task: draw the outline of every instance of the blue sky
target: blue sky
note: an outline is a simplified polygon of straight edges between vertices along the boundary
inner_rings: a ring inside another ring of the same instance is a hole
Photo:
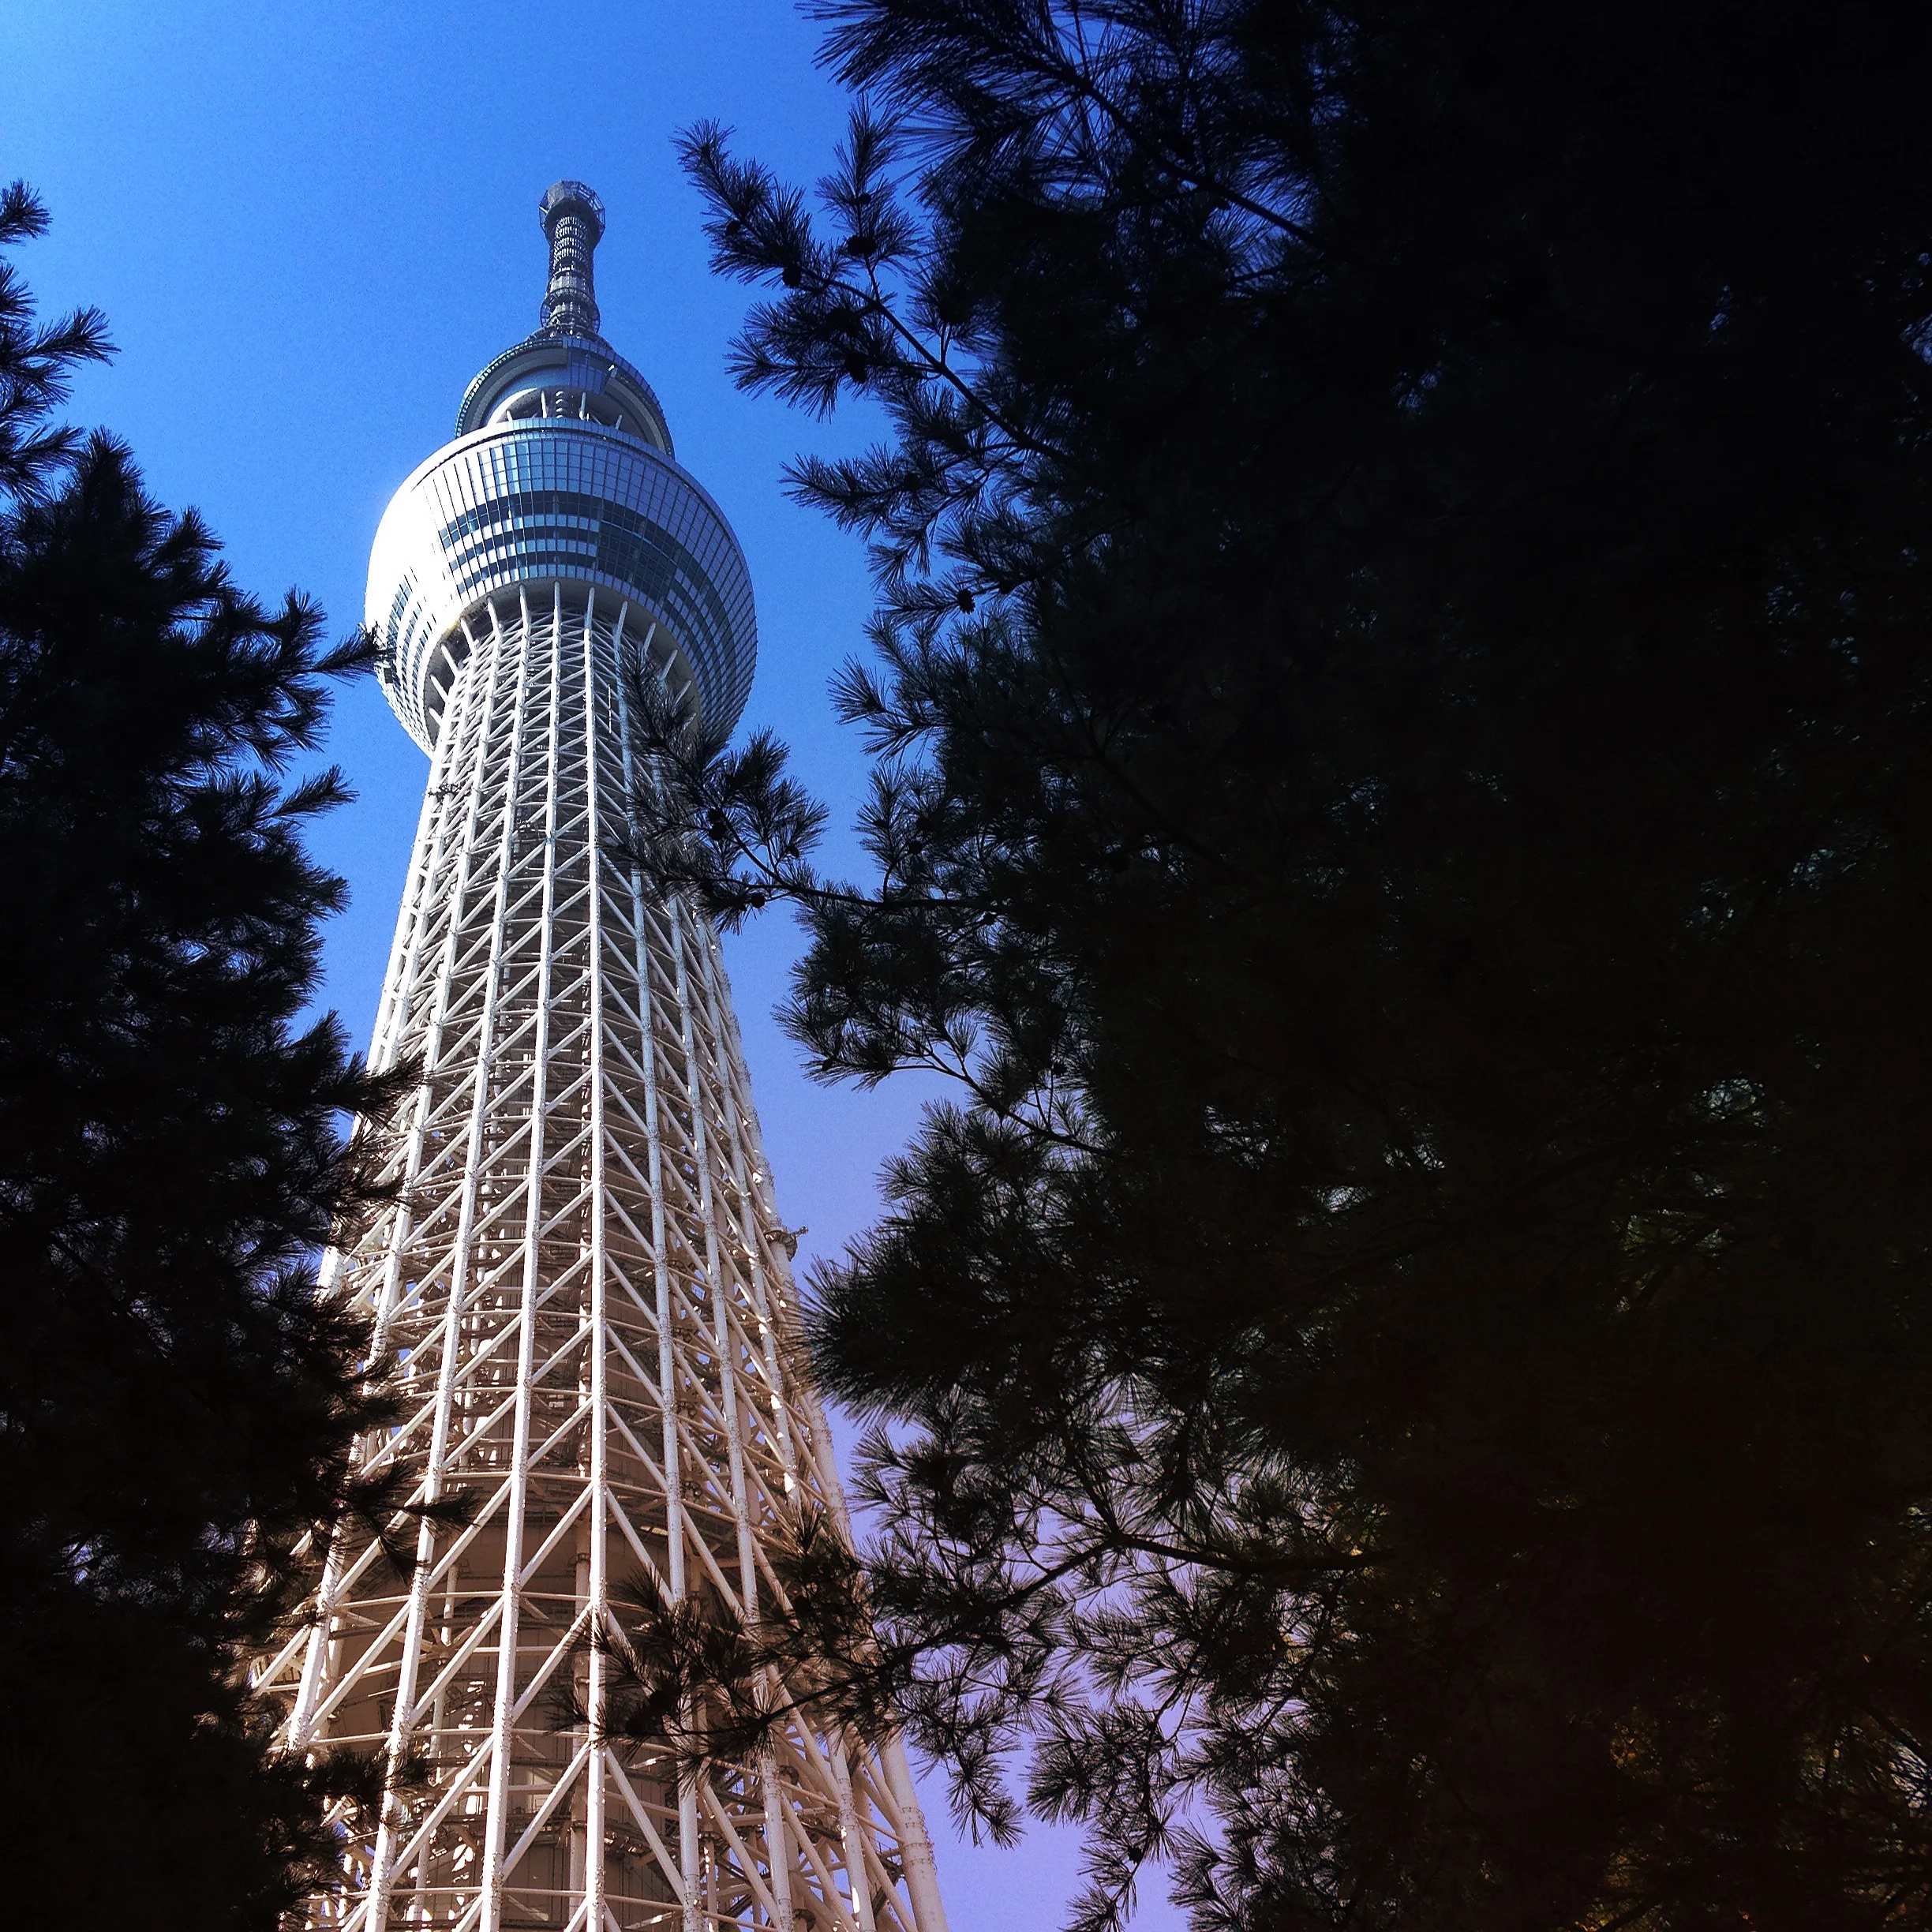
[[[700,117],[720,118],[784,177],[809,181],[826,170],[846,110],[840,90],[813,65],[818,31],[782,0],[560,6],[426,0],[378,6],[17,0],[0,13],[0,178],[24,175],[50,204],[54,227],[21,260],[47,310],[91,301],[106,310],[120,355],[79,384],[71,414],[126,439],[160,500],[200,509],[223,541],[237,579],[265,597],[299,585],[343,631],[361,618],[369,541],[390,493],[443,440],[470,375],[536,325],[545,261],[535,203],[551,181],[575,175],[601,193],[611,221],[596,267],[605,332],[657,388],[683,462],[717,497],[744,545],[759,604],[760,665],[744,726],[773,725],[794,748],[798,770],[846,825],[864,772],[857,743],[830,719],[825,680],[860,642],[869,595],[859,546],[782,496],[781,466],[799,448],[849,449],[867,436],[863,420],[820,425],[731,388],[724,358],[747,293],[709,275],[697,201],[675,165],[672,135]],[[810,1086],[770,1017],[796,946],[789,922],[773,915],[727,945],[761,1114],[786,1219],[811,1227],[800,1252],[836,1251],[874,1212],[878,1164],[915,1123],[919,1095],[892,1085],[872,1095]],[[330,748],[360,795],[319,833],[319,852],[350,881],[354,901],[328,934],[327,998],[361,1039],[371,1025],[426,767],[369,682],[342,701]],[[951,1916],[958,1932],[1048,1932],[1077,1881],[1072,1835],[1035,1827],[1018,1852],[975,1848],[953,1838],[937,1780],[925,1780]],[[1158,1896],[1139,1915],[1149,1930],[1181,1923]]]

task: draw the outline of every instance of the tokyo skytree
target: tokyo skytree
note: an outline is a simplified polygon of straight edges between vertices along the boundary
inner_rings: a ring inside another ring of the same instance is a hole
[[[396,1193],[365,1234],[325,1264],[324,1290],[365,1313],[399,1376],[402,1417],[358,1445],[364,1473],[397,1467],[408,1500],[470,1499],[459,1520],[401,1517],[399,1562],[369,1528],[339,1530],[304,1618],[254,1672],[294,1754],[362,1750],[388,1765],[380,1817],[341,1810],[342,1883],[307,1908],[310,1926],[370,1932],[400,1925],[479,1932],[774,1926],[799,1932],[946,1932],[930,1851],[902,1747],[869,1747],[803,1708],[760,1755],[682,1776],[672,1756],[606,1734],[613,1593],[644,1582],[664,1602],[754,1618],[782,1593],[774,1541],[800,1510],[821,1510],[849,1537],[825,1422],[796,1342],[794,1291],[717,938],[692,906],[659,897],[613,847],[647,770],[623,667],[635,663],[722,734],[746,702],[756,648],[752,593],[741,551],[719,507],[681,466],[651,388],[601,336],[592,260],[605,219],[596,194],[565,180],[539,204],[551,257],[540,327],[470,384],[451,441],[417,468],[391,501],[374,541],[367,601],[388,701],[432,766],[370,1055],[377,1069],[414,1061],[422,1078],[388,1121],[366,1123]]]

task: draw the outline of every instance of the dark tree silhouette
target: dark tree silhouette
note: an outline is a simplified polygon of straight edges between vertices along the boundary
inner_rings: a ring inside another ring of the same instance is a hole
[[[10,929],[0,952],[0,1805],[9,1837],[6,1916],[20,1925],[268,1927],[327,1859],[320,1799],[360,1767],[268,1763],[264,1728],[237,1676],[240,1651],[287,1607],[300,1538],[346,1507],[377,1507],[347,1480],[351,1436],[386,1413],[358,1369],[366,1338],[313,1297],[313,1261],[332,1219],[361,1198],[336,1119],[379,1100],[333,1018],[298,1024],[317,982],[319,921],[343,903],[343,886],[304,853],[304,823],[346,796],[339,773],[283,776],[319,739],[330,683],[366,661],[363,640],[324,650],[320,612],[294,597],[270,614],[233,586],[201,522],[151,502],[121,446],[49,425],[76,362],[107,353],[101,317],[90,310],[42,328],[11,265],[0,267],[0,896]],[[17,243],[46,226],[38,202],[18,183],[0,199],[0,243]]]
[[[824,1078],[939,1067],[962,1084],[889,1171],[886,1219],[816,1284],[815,1350],[830,1390],[871,1413],[876,1650],[851,1644],[857,1586],[804,1589],[793,1618],[710,1640],[717,1657],[816,1646],[826,1697],[900,1714],[996,1832],[1016,1822],[1001,1765],[1027,1755],[1026,1803],[1090,1827],[1087,1927],[1114,1922],[1145,1859],[1166,1859],[1201,1926],[1441,1930],[1909,1926],[1932,1914],[1932,1465],[1926,955],[1932,925],[1932,140],[1926,19],[1891,6],[1297,4],[1296,0],[837,0],[828,58],[868,102],[814,208],[702,129],[687,144],[722,270],[774,287],[738,347],[739,379],[821,411],[856,392],[885,409],[889,440],[863,460],[799,464],[797,492],[871,540],[881,593],[874,656],[836,688],[877,754],[867,884],[825,879],[809,856],[821,820],[768,739],[728,754],[658,719],[664,793],[640,799],[637,846],[659,877],[734,919],[775,895],[801,908],[811,938],[788,1019]],[[691,1638],[644,1615],[632,1649],[640,1722],[676,1682]]]

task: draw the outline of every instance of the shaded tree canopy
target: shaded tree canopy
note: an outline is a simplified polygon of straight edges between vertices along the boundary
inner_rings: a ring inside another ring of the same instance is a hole
[[[1294,0],[827,0],[828,59],[867,100],[814,204],[702,128],[686,144],[722,270],[771,287],[737,346],[739,380],[820,411],[856,393],[889,422],[869,456],[799,464],[796,491],[871,541],[880,593],[872,655],[835,687],[876,754],[866,882],[824,878],[811,858],[822,820],[769,738],[724,754],[665,714],[635,841],[658,878],[732,920],[775,895],[800,908],[810,935],[788,1020],[826,1079],[938,1067],[962,1084],[889,1170],[885,1219],[815,1284],[813,1347],[829,1391],[876,1417],[867,1486],[882,1525],[866,1581],[881,1636],[820,1681],[862,1716],[891,1705],[996,1831],[1028,1805],[1089,1826],[1086,1927],[1115,1922],[1146,1859],[1163,1860],[1201,1927],[1505,1929],[1916,1926],[1932,1914],[1932,1375],[1926,1290],[1932,700],[1932,144],[1926,20],[1892,6],[1294,4]],[[838,1650],[859,1600],[841,1586],[739,1642]]]
[[[294,597],[269,612],[232,585],[204,524],[152,503],[122,446],[50,425],[76,362],[107,353],[101,317],[90,311],[42,327],[15,270],[0,265],[0,893],[10,928],[0,953],[0,1803],[10,1834],[6,1913],[20,1924],[271,1926],[327,1859],[320,1790],[350,1768],[268,1764],[266,1731],[234,1676],[236,1652],[287,1608],[302,1534],[359,1501],[347,1470],[352,1434],[385,1413],[360,1375],[367,1338],[313,1298],[314,1262],[335,1214],[358,1200],[337,1118],[379,1100],[333,1017],[301,1019],[318,983],[319,925],[345,890],[303,850],[304,824],[346,796],[339,772],[287,776],[319,741],[331,683],[366,661],[363,640],[324,649],[319,611]],[[0,199],[0,243],[17,243],[46,226],[39,203],[18,183]]]

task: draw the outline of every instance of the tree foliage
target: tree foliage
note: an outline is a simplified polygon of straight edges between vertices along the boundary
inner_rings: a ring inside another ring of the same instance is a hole
[[[787,1019],[823,1078],[938,1068],[961,1084],[889,1170],[885,1219],[814,1284],[814,1346],[830,1392],[884,1421],[868,1444],[878,1650],[859,1662],[996,1834],[1026,1806],[1089,1827],[1084,1928],[1116,1923],[1146,1859],[1163,1860],[1203,1928],[1853,1928],[1919,1926],[1932,1914],[1932,1431],[1925,960],[1932,933],[1932,150],[1926,21],[1889,6],[1300,4],[1290,0],[827,0],[828,57],[867,102],[814,202],[701,128],[686,144],[721,269],[769,288],[736,351],[739,380],[821,412],[859,395],[889,424],[871,454],[797,466],[796,492],[869,540],[880,592],[871,654],[835,687],[876,756],[859,884],[816,870],[817,818],[769,738],[725,754],[664,713],[635,842],[659,878],[733,920],[775,895],[801,908],[810,938]],[[739,1641],[835,1653],[841,1619],[799,1613]],[[645,1618],[641,1655],[676,1656],[677,1634]]]
[[[46,1924],[270,1926],[326,1859],[320,1795],[359,1768],[269,1764],[264,1725],[234,1675],[236,1653],[288,1608],[301,1537],[346,1507],[378,1507],[348,1477],[352,1435],[385,1413],[362,1376],[366,1337],[313,1297],[314,1262],[335,1215],[367,1193],[346,1163],[339,1115],[380,1101],[334,1019],[300,1020],[318,983],[319,921],[343,903],[344,887],[304,852],[306,822],[347,796],[338,771],[288,775],[319,740],[331,683],[367,661],[362,640],[325,649],[317,610],[294,597],[269,612],[233,586],[203,523],[153,504],[121,445],[49,425],[76,362],[107,353],[101,318],[89,310],[43,328],[11,264],[0,268],[0,893],[11,930],[0,955],[0,1799],[14,1848],[6,1886],[9,1917]],[[0,242],[16,243],[45,227],[40,205],[17,183],[0,201]]]

